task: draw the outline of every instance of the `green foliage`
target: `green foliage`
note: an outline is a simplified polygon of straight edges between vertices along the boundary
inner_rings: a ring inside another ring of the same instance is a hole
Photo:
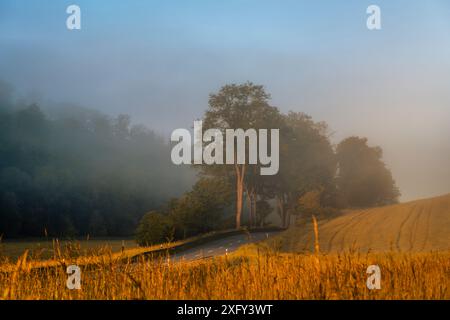
[[[250,82],[240,84],[232,84],[223,86],[218,92],[210,95],[209,103],[209,107],[204,116],[204,129],[214,128],[221,129],[224,135],[226,129],[279,129],[283,127],[283,119],[278,109],[269,104],[270,96],[261,85],[256,85]],[[202,173],[228,179],[236,188],[235,198],[236,208],[235,214],[236,220],[235,227],[240,228],[241,224],[244,200],[244,191],[249,195],[251,204],[249,212],[250,214],[249,224],[252,225],[256,223],[255,204],[258,196],[265,192],[263,185],[267,179],[260,176],[260,164],[252,164],[245,164],[221,165],[212,166],[206,165],[202,166]],[[248,159],[249,150],[247,144],[246,151],[246,159]],[[234,151],[236,152],[236,140]],[[267,149],[270,150],[270,144]]]
[[[178,238],[183,238],[201,233],[205,233],[216,229],[220,229],[224,217],[225,211],[231,205],[233,192],[231,186],[227,180],[222,178],[201,178],[193,187],[192,191],[185,194],[180,198],[173,202],[169,212],[170,216],[174,222],[175,231]]]
[[[385,205],[398,202],[398,198],[400,194],[391,173],[382,160],[382,149],[379,147],[368,147],[366,138],[350,137],[341,142],[337,148],[337,155],[339,163],[338,185],[338,189],[345,205],[353,207],[363,207]]]
[[[322,190],[314,190],[306,193],[302,196],[299,199],[298,203],[300,211],[304,213],[308,216],[314,215],[318,215],[317,211],[320,210],[321,206],[320,200],[321,196]]]
[[[131,125],[129,116],[123,115],[113,118],[80,108],[65,109],[61,106],[50,118],[37,105],[25,106],[18,105],[7,96],[0,86],[0,233],[8,237],[44,237],[44,230],[48,230],[48,236],[57,237],[82,235],[101,236],[121,236],[133,234],[140,219],[145,212],[160,207],[171,197],[181,194],[191,185],[193,178],[189,168],[174,166],[167,157],[170,153],[170,146],[146,127]]]
[[[225,210],[231,205],[232,197],[232,189],[228,182],[224,179],[200,178],[193,187],[191,191],[186,193],[181,197],[170,201],[166,210],[157,216],[155,212],[148,214],[142,219],[137,231],[137,238],[140,243],[147,243],[141,239],[150,239],[147,234],[156,235],[153,243],[160,241],[165,241],[169,230],[174,239],[181,239],[203,233],[222,228],[224,220]],[[161,231],[160,226],[154,226],[159,223],[163,226]]]
[[[258,200],[256,203],[256,216],[257,220],[255,224],[260,226],[264,226],[266,222],[266,219],[272,211],[273,210],[269,203],[265,200]]]
[[[190,191],[171,201],[159,213],[153,211],[141,219],[143,213],[162,207],[167,200],[184,192],[192,180],[191,172],[185,167],[176,167],[169,162],[170,146],[144,126],[132,125],[129,116],[123,115],[113,118],[82,108],[61,109],[51,117],[43,113],[37,105],[19,106],[12,102],[10,88],[0,84],[0,233],[7,237],[42,236],[46,229],[49,236],[72,236],[89,234],[93,236],[111,236],[128,235],[135,231],[138,224],[137,237],[142,244],[156,243],[173,237],[182,238],[230,226],[231,222],[228,212],[232,204],[236,204],[235,226],[240,226],[245,196],[249,207],[248,225],[261,225],[272,210],[268,200],[275,198],[283,226],[288,226],[291,214],[324,212],[331,206],[373,206],[396,202],[400,194],[390,172],[383,163],[381,149],[367,147],[367,140],[354,137],[343,140],[334,152],[327,123],[313,121],[311,117],[303,113],[281,114],[278,109],[269,104],[270,96],[262,87],[249,82],[239,85],[227,85],[209,98],[209,106],[204,118],[204,128],[280,129],[280,163],[278,175],[261,177],[259,165],[226,165],[200,166],[202,176]]]
[[[163,242],[167,241],[169,239],[172,226],[172,224],[170,220],[167,216],[157,212],[153,211],[144,215],[139,224],[136,233],[136,239],[139,245],[144,246],[149,246]]]
[[[330,134],[326,123],[320,122],[314,122],[311,117],[303,113],[290,112],[283,116],[284,126],[281,131],[282,135],[280,138],[280,171],[278,175],[270,178],[269,189],[277,200],[277,211],[281,218],[283,226],[287,227],[290,223],[290,216],[294,214],[298,213],[297,206],[298,199],[308,192],[319,189],[324,189],[324,198],[333,189],[336,166],[336,159],[333,148],[329,139]]]
[[[318,218],[329,218],[339,213],[339,210],[335,207],[329,206],[326,200],[324,197],[327,193],[323,187],[318,189],[309,191],[302,195],[298,200],[296,209],[297,213],[301,218],[309,220],[313,215]]]
[[[276,108],[271,107],[268,103],[270,95],[266,93],[263,86],[255,85],[250,82],[238,85],[232,84],[223,86],[218,93],[210,95],[209,102],[209,108],[205,114],[204,121],[205,128],[232,129],[240,128],[245,130],[249,128],[257,129],[264,118],[266,112],[270,110],[277,112]]]
[[[287,194],[291,194],[294,201],[307,192],[325,187],[333,183],[336,167],[336,158],[329,137],[329,131],[326,123],[320,122],[314,122],[311,117],[303,113],[298,113],[290,112],[285,118],[286,127],[284,133],[280,164],[281,171],[280,175],[282,190]]]

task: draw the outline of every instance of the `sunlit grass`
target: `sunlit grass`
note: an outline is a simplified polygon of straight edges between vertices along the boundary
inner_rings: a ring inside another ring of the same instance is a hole
[[[38,270],[30,268],[34,262],[28,260],[26,256],[19,260],[9,272],[0,272],[0,297],[4,299],[450,299],[448,290],[450,278],[450,253],[373,253],[365,254],[354,252],[336,253],[324,255],[302,254],[289,254],[276,252],[262,245],[249,245],[230,255],[213,259],[190,262],[172,262],[166,256],[155,259],[142,259],[133,263],[129,260],[115,259],[113,254],[103,253],[84,258],[90,260],[90,265],[82,267],[82,290],[70,290],[66,288],[67,275],[65,267],[71,263],[70,257],[60,257],[59,266]],[[367,266],[377,264],[381,269],[381,290],[370,290],[366,288]]]

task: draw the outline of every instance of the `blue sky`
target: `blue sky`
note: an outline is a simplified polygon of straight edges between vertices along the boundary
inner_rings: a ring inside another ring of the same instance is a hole
[[[444,0],[416,1],[338,1],[186,0],[182,1],[106,0],[85,1],[27,0],[0,0],[0,79],[11,83],[19,94],[46,102],[69,102],[99,109],[109,114],[129,113],[138,122],[143,122],[165,136],[177,127],[190,127],[193,120],[201,116],[207,107],[208,95],[227,83],[250,81],[264,85],[272,95],[274,104],[282,110],[304,111],[318,120],[327,121],[334,132],[334,141],[349,135],[367,136],[372,144],[381,145],[385,151],[385,157],[404,194],[404,200],[450,192],[450,130],[448,124],[450,117],[450,3]],[[66,7],[71,4],[80,5],[82,13],[82,31],[68,31],[65,26]],[[369,31],[366,27],[366,9],[372,3],[381,7],[382,31]]]

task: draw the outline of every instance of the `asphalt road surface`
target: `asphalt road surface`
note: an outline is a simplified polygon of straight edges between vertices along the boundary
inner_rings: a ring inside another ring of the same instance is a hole
[[[227,254],[237,250],[242,245],[256,242],[261,241],[275,235],[279,233],[278,231],[276,232],[256,232],[249,235],[245,234],[240,234],[217,240],[196,247],[173,255],[170,259],[181,261],[179,260],[191,261],[213,257]]]

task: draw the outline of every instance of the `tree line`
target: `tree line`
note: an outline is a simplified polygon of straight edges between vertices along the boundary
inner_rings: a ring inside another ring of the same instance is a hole
[[[201,178],[191,191],[178,199],[174,199],[160,212],[151,212],[145,215],[139,226],[137,234],[141,244],[146,244],[183,237],[220,228],[264,225],[267,215],[275,210],[280,218],[281,226],[288,227],[291,223],[292,217],[311,214],[322,215],[333,213],[342,208],[380,206],[397,202],[400,194],[390,171],[382,160],[382,149],[378,147],[370,147],[366,138],[354,137],[346,138],[336,146],[332,144],[330,131],[326,122],[316,122],[309,116],[300,112],[281,113],[278,108],[270,104],[270,96],[262,86],[248,83],[226,85],[217,92],[210,95],[208,108],[203,116],[203,130],[212,129],[219,129],[224,132],[228,129],[279,129],[280,139],[280,161],[278,174],[271,176],[261,176],[259,164],[201,165],[196,166]],[[230,221],[230,212],[234,221]]]
[[[391,173],[382,160],[382,148],[369,146],[366,138],[350,137],[334,146],[330,141],[331,135],[326,122],[316,122],[307,114],[296,112],[283,113],[270,104],[270,96],[262,86],[246,83],[227,85],[210,95],[208,108],[203,117],[203,129],[280,129],[280,161],[278,174],[271,176],[260,176],[260,165],[197,165],[193,168],[174,166],[170,160],[171,145],[145,126],[132,124],[129,115],[112,117],[90,110],[79,108],[59,108],[57,113],[45,112],[35,104],[24,104],[13,99],[4,85],[0,86],[0,237],[27,237],[124,236],[136,233],[143,244],[183,238],[217,229],[265,225],[267,217],[273,210],[279,215],[282,226],[287,227],[291,222],[291,217],[312,214],[328,214],[339,208],[377,206],[397,202],[400,194]],[[197,172],[199,176],[196,180],[192,172]]]
[[[133,235],[138,224],[144,213],[161,207],[172,197],[181,194],[192,186],[195,177],[190,168],[173,166],[170,160],[170,144],[144,126],[131,124],[130,117],[126,115],[110,117],[95,111],[72,107],[67,113],[62,109],[51,115],[36,105],[24,105],[11,98],[4,86],[0,88],[0,237],[26,237],[125,236]]]

